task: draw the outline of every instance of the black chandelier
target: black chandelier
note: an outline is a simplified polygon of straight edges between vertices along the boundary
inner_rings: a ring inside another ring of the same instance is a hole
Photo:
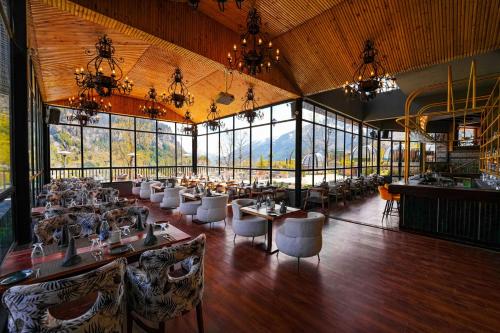
[[[181,108],[184,106],[189,106],[193,105],[194,101],[194,97],[190,94],[183,80],[183,76],[181,70],[177,67],[172,75],[172,82],[168,89],[168,95],[163,93],[163,101],[175,106],[175,108]]]
[[[220,127],[221,129],[222,125],[220,119],[220,115],[217,108],[215,101],[213,101],[210,106],[209,108],[209,112],[207,117],[207,121],[204,125],[211,131],[217,131]]]
[[[123,75],[122,69],[117,62],[123,62],[123,58],[117,58],[114,56],[115,50],[111,39],[107,35],[103,35],[95,45],[95,56],[87,63],[86,70],[82,67],[74,71],[75,79],[78,87],[84,89],[95,89],[98,94],[102,97],[108,97],[117,92],[126,95],[130,94],[133,87],[133,82],[126,77],[121,83]],[[94,53],[90,50],[85,50],[86,55],[91,55]]]
[[[183,133],[187,135],[193,135],[193,136],[197,134],[197,129],[195,124],[193,124],[191,114],[189,110],[187,110],[183,118],[184,123],[182,129]]]
[[[218,6],[220,11],[224,12],[225,8],[225,4],[229,1],[227,0],[217,0]],[[196,9],[198,8],[200,1],[201,0],[188,0],[189,5],[193,8]],[[242,4],[244,0],[235,0],[236,6],[240,9],[242,8]]]
[[[107,105],[104,100],[96,98],[93,94],[92,90],[87,89],[81,92],[78,98],[72,97],[68,99],[69,105],[73,109],[71,114],[67,116],[68,122],[73,122],[75,121],[79,123],[79,125],[84,126],[97,123],[99,120],[98,112],[107,112],[111,111],[112,106],[108,101]]]
[[[229,51],[227,57],[230,70],[238,69],[240,73],[244,72],[254,76],[262,71],[263,67],[267,71],[272,70],[272,64],[278,63],[280,59],[279,50],[277,48],[273,55],[273,46],[271,41],[267,42],[260,33],[261,20],[260,16],[256,8],[252,7],[249,12],[247,18],[247,30],[241,34],[240,41],[240,51],[238,51],[238,47],[234,43],[232,55]]]
[[[144,99],[146,99],[145,104],[140,106],[140,111],[151,118],[151,119],[155,119],[166,114],[166,109],[162,107],[162,105],[158,102],[157,97],[157,93],[155,88],[151,87],[148,92]]]
[[[253,87],[249,87],[246,94],[242,108],[241,112],[238,113],[238,118],[242,120],[246,119],[249,124],[251,124],[257,119],[262,119],[264,115],[262,111],[258,109],[258,105],[256,101],[254,92]]]
[[[389,91],[397,88],[394,77],[389,76],[385,69],[378,59],[378,51],[375,47],[373,41],[367,40],[364,45],[364,49],[360,56],[362,62],[354,73],[352,83],[346,82],[344,86],[344,90],[346,94],[352,97],[358,98],[363,101],[368,101],[376,97],[377,93]]]

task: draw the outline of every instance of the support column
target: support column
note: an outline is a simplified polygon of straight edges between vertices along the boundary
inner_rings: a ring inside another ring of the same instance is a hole
[[[192,173],[196,174],[198,173],[197,170],[197,125],[193,125],[195,130],[193,131],[192,140]]]
[[[297,99],[292,105],[292,110],[295,115],[295,123],[296,127],[295,134],[296,132],[295,151],[295,207],[300,208],[302,200],[301,184],[302,174],[302,167],[301,163],[302,159],[302,115],[303,99]]]
[[[26,1],[11,1],[11,11],[13,18],[14,42],[11,42],[11,53],[12,61],[11,80],[12,88],[11,103],[12,107],[11,114],[11,129],[12,147],[11,156],[13,193],[12,199],[14,230],[14,237],[17,244],[25,244],[31,242],[31,206],[30,193],[28,141],[28,102],[29,98],[27,82],[29,82],[27,68],[28,69],[26,23]]]

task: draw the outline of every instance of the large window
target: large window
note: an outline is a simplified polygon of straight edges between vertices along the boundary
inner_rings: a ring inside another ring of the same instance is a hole
[[[192,137],[176,133],[176,127],[182,127],[176,123],[163,121],[118,115],[99,114],[99,122],[90,126],[82,127],[75,123],[69,123],[67,117],[72,110],[61,108],[60,125],[50,125],[50,146],[51,174],[53,178],[67,177],[92,176],[105,181],[132,179],[139,175],[152,178],[173,176],[183,174],[190,174],[192,170]]]
[[[198,126],[198,135],[197,139],[198,173],[211,176],[216,176],[220,175],[226,179],[235,179],[239,181],[249,182],[256,179],[260,182],[272,182],[276,184],[290,185],[295,183],[295,123],[293,119],[292,104],[288,102],[278,105],[261,109],[264,115],[263,119],[258,119],[250,126],[247,121],[236,116],[232,116],[221,119],[223,126],[217,131],[208,133],[204,124]]]
[[[320,184],[323,180],[330,181],[358,176],[359,131],[360,124],[353,120],[320,107],[304,102],[303,108],[302,135],[302,185],[306,187]],[[366,143],[370,145],[376,144],[376,140]],[[369,150],[365,149],[365,154]]]

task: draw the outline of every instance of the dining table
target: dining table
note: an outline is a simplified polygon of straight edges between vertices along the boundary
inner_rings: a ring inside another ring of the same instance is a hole
[[[307,213],[298,208],[292,207],[287,206],[286,212],[282,213],[280,212],[281,206],[278,204],[276,204],[274,210],[270,210],[264,205],[257,207],[257,205],[245,206],[240,208],[241,212],[251,215],[263,218],[267,220],[267,240],[265,250],[268,254],[275,254],[278,250],[273,248],[273,224],[282,219],[288,217],[301,217],[306,215]]]
[[[163,223],[155,223],[155,227],[154,234],[157,238],[157,243],[148,246],[143,243],[147,235],[147,231],[137,231],[132,230],[130,234],[122,237],[120,245],[128,246],[127,251],[119,254],[114,255],[110,253],[110,248],[116,246],[116,244],[111,245],[103,241],[101,247],[92,246],[90,238],[81,237],[75,239],[77,254],[81,257],[81,261],[75,265],[67,267],[61,266],[66,252],[66,248],[60,248],[57,244],[44,245],[44,255],[40,255],[32,257],[32,247],[26,246],[18,250],[10,251],[6,256],[0,268],[0,281],[14,273],[23,270],[31,269],[33,273],[29,278],[19,282],[16,284],[29,284],[42,282],[69,277],[87,272],[107,264],[120,257],[126,258],[129,263],[138,261],[141,254],[148,250],[157,249],[170,246],[191,239],[190,235],[171,225],[166,223],[166,221],[159,221]],[[0,285],[0,295],[10,287],[15,284],[10,285]],[[102,254],[96,255],[98,247]]]

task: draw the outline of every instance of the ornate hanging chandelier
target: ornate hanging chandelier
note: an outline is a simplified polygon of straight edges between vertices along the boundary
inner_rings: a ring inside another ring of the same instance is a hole
[[[220,115],[217,108],[216,104],[213,100],[209,108],[209,112],[207,116],[207,121],[204,125],[211,131],[217,131],[220,127],[221,129],[222,125],[220,119]]]
[[[220,11],[223,12],[224,12],[225,8],[225,4],[229,1],[227,0],[217,0],[218,6]],[[188,0],[188,3],[192,8],[197,9],[199,5],[200,1],[201,0]],[[242,8],[242,4],[244,0],[235,0],[236,6],[240,9]]]
[[[168,89],[168,94],[163,94],[162,98],[164,102],[166,102],[172,105],[176,108],[181,108],[184,106],[189,106],[193,105],[194,101],[194,97],[189,92],[183,80],[183,76],[181,70],[177,67],[172,75],[172,82]]]
[[[95,45],[95,56],[87,63],[86,70],[82,67],[74,71],[75,79],[78,87],[84,89],[95,89],[98,94],[102,97],[108,97],[118,92],[127,96],[132,90],[133,86],[133,82],[126,77],[121,83],[123,75],[122,68],[117,64],[124,62],[123,58],[117,58],[114,56],[115,50],[111,39],[107,35],[103,35]],[[94,53],[90,50],[85,50],[86,55],[91,55]]]
[[[257,119],[262,119],[264,115],[262,111],[258,109],[258,105],[256,101],[254,92],[253,87],[249,87],[246,94],[242,108],[241,112],[238,113],[238,118],[242,120],[246,119],[249,124],[251,124]]]
[[[273,55],[273,46],[271,41],[267,42],[260,31],[261,27],[261,18],[256,8],[252,7],[249,12],[247,18],[247,30],[241,34],[240,43],[240,51],[234,43],[232,54],[229,51],[227,57],[230,70],[238,69],[241,74],[243,72],[254,76],[261,72],[264,67],[266,71],[272,70],[272,64],[278,63],[280,59],[280,54],[277,48]]]
[[[162,106],[157,100],[157,93],[155,88],[151,87],[148,92],[144,99],[146,99],[145,104],[140,106],[140,111],[152,119],[155,119],[166,114],[166,109],[162,107]]]
[[[375,47],[373,41],[367,40],[365,43],[364,49],[360,56],[362,62],[354,73],[352,83],[346,82],[344,86],[344,90],[346,94],[352,97],[358,98],[363,101],[368,101],[376,97],[377,93],[398,89],[394,77],[389,76],[389,75],[378,59],[378,51]]]
[[[112,107],[110,102],[106,103],[103,99],[99,99],[94,96],[92,90],[87,89],[81,92],[78,98],[73,97],[69,98],[68,103],[71,108],[73,108],[72,112],[67,118],[68,121],[71,122],[77,121],[81,126],[85,126],[99,122],[98,112],[110,112]]]
[[[184,122],[182,129],[183,133],[187,135],[196,135],[197,133],[196,125],[194,123],[193,125],[191,114],[189,110],[187,110],[183,118],[183,122]]]

